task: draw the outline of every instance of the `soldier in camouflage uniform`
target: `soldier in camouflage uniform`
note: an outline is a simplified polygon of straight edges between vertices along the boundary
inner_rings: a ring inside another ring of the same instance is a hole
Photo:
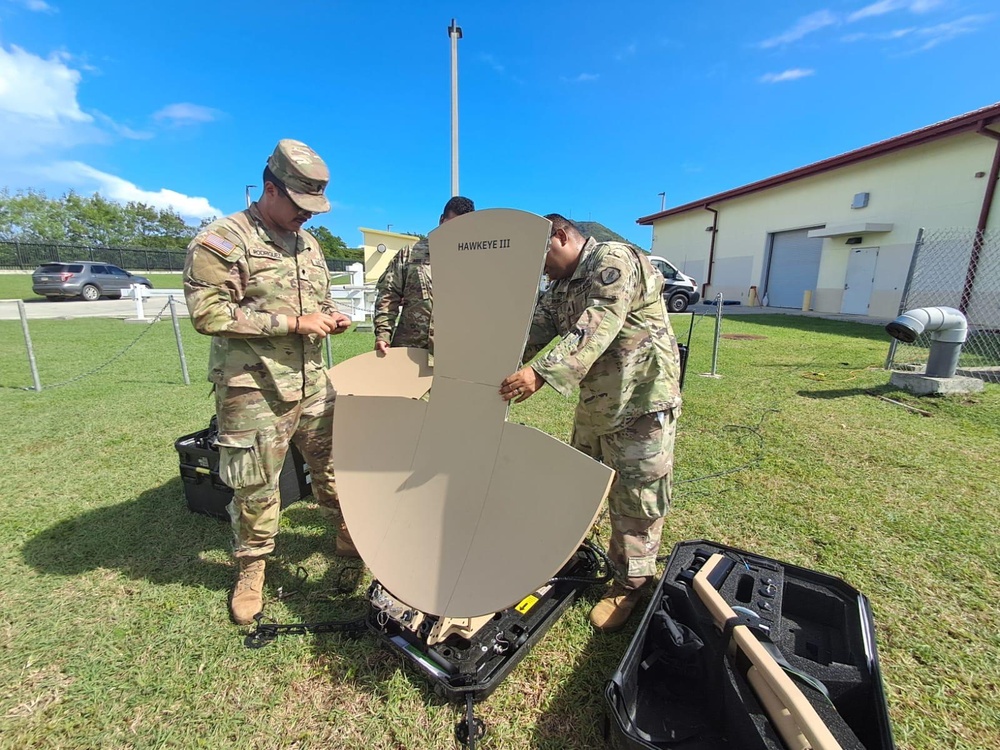
[[[185,295],[192,322],[200,333],[212,336],[208,379],[215,384],[220,478],[235,491],[229,508],[239,572],[229,605],[234,622],[247,625],[261,609],[265,556],[273,551],[280,513],[279,477],[290,441],[296,444],[310,467],[313,492],[320,506],[339,519],[339,508],[332,463],[332,426],[335,395],[321,357],[322,338],[348,329],[351,320],[337,310],[329,296],[329,272],[318,241],[301,227],[314,214],[330,210],[324,191],[330,175],[322,159],[303,142],[280,140],[265,168],[263,196],[246,210],[213,222],[189,243],[184,272]],[[338,551],[352,552],[353,546],[344,532],[337,535]]]
[[[433,351],[432,307],[433,303],[430,260],[428,239],[420,239],[412,248],[404,248],[395,255],[379,279],[376,286],[376,300],[373,321],[376,339],[375,350],[383,353],[390,347],[415,347]],[[439,220],[439,224],[474,210],[474,203],[469,199],[456,195],[446,203]]]
[[[503,399],[523,401],[546,383],[567,397],[580,387],[571,445],[616,470],[616,477],[608,497],[611,532],[609,555],[616,568],[616,583],[592,610],[591,621],[598,630],[611,631],[622,628],[637,603],[639,589],[653,579],[665,515],[670,507],[675,428],[681,405],[679,352],[662,297],[662,280],[643,253],[626,244],[585,239],[571,222],[557,214],[551,214],[552,230],[544,268],[554,284],[538,300],[523,361],[528,361],[557,336],[562,338],[546,355],[502,381],[500,392]]]

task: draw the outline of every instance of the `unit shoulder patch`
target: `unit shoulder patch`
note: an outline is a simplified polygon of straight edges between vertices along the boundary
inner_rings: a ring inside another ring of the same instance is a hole
[[[620,269],[613,267],[609,267],[602,270],[599,276],[601,283],[606,286],[613,284],[620,278],[621,274]]]

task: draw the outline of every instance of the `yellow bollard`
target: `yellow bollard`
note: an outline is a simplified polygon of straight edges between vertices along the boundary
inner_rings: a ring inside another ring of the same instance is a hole
[[[809,311],[811,307],[812,291],[807,289],[803,294],[802,311]]]

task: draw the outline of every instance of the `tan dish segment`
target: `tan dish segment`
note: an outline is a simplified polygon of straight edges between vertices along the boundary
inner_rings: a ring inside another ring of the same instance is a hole
[[[576,551],[596,517],[614,476],[614,471],[536,429],[506,421],[508,406],[498,395],[500,381],[518,368],[537,291],[551,223],[539,216],[509,209],[492,209],[464,215],[440,226],[429,236],[433,269],[435,346],[432,390],[428,401],[415,400],[426,388],[411,381],[422,376],[409,353],[382,358],[366,354],[334,367],[330,373],[338,392],[334,431],[334,458],[343,513],[357,548],[376,579],[395,596],[424,613],[452,617],[474,617],[505,609],[546,583]],[[339,369],[350,367],[350,377],[340,378]],[[383,364],[393,369],[390,374],[378,370]]]

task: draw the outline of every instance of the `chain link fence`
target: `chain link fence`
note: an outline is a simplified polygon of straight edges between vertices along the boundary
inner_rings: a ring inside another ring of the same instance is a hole
[[[157,271],[175,272],[183,270],[186,251],[182,249],[172,250],[149,248],[127,248],[103,247],[50,243],[27,243],[16,241],[1,241],[0,246],[0,270],[32,270],[42,263],[55,262],[87,261],[113,264],[129,270],[150,272]]]
[[[1000,380],[1000,231],[979,232],[970,228],[922,230],[916,244],[899,312],[924,307],[944,306],[958,309],[966,315],[969,327],[968,339],[963,346],[959,362],[959,374],[974,375],[993,381]],[[887,361],[887,368],[916,368],[926,363],[931,340],[929,334],[923,332],[911,345],[893,340]]]
[[[131,271],[158,272],[178,272],[183,270],[186,253],[184,249],[130,248],[104,247],[51,243],[28,243],[16,241],[0,241],[0,270],[20,270],[31,271],[43,263],[58,262],[87,261],[112,264]],[[331,273],[346,273],[348,266],[361,261],[351,259],[335,258],[326,260]]]

